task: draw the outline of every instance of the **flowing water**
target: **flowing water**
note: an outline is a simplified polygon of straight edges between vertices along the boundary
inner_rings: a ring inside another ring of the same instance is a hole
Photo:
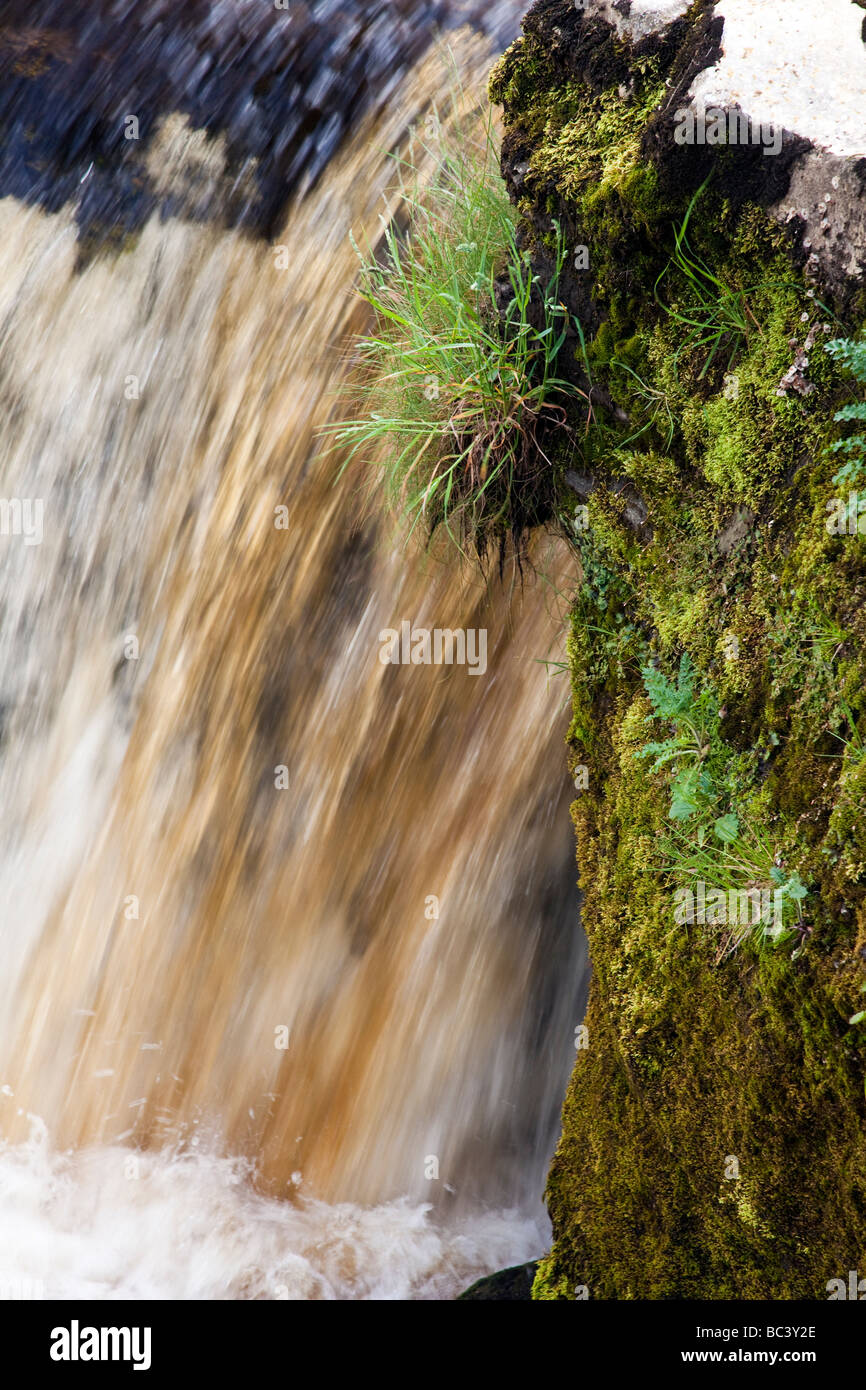
[[[0,941],[0,1289],[32,1288],[48,1297],[449,1298],[482,1272],[537,1256],[548,1238],[541,1194],[586,993],[564,751],[566,687],[537,658],[562,657],[565,603],[575,572],[564,548],[538,548],[535,578],[487,582],[441,553],[421,554],[323,457],[319,438],[350,337],[362,326],[349,233],[371,237],[394,198],[392,151],[433,102],[447,104],[450,78],[427,25],[383,101],[367,101],[315,177],[306,173],[266,238],[216,207],[254,207],[261,191],[255,159],[239,170],[226,136],[200,129],[189,109],[162,112],[142,156],[155,203],[123,244],[82,255],[86,154],[79,195],[54,207],[7,178],[0,201],[0,495],[43,503],[41,536],[2,535],[0,626]],[[488,668],[381,665],[378,634],[407,620],[418,626],[488,630]],[[450,35],[466,88],[480,86],[496,44],[470,25]],[[6,34],[6,50],[30,62],[39,44]]]

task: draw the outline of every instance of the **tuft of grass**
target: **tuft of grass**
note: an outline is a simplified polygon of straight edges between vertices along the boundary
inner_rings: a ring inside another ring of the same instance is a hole
[[[847,734],[833,729],[828,730],[830,736],[841,745],[841,751],[830,754],[816,754],[820,758],[841,759],[843,775],[848,771],[856,768],[866,760],[866,742],[858,729],[856,717],[847,702],[839,695],[838,700],[839,712],[841,716],[840,727],[844,729],[846,723],[849,731]]]
[[[690,201],[681,225],[674,229],[674,247],[670,260],[657,279],[654,290],[656,300],[666,313],[689,331],[677,355],[684,350],[709,349],[698,378],[704,378],[723,345],[728,354],[728,371],[748,338],[751,328],[760,327],[748,307],[747,290],[728,287],[691,247],[688,236],[689,225],[695,207],[710,180],[705,180]],[[684,310],[664,304],[659,295],[659,286],[671,269],[677,271],[686,283],[688,303]]]
[[[779,613],[768,643],[771,677],[771,693],[774,698],[785,697],[789,711],[802,710],[809,713],[816,728],[821,727],[829,710],[842,704],[837,667],[839,655],[850,639],[848,633],[811,598],[803,603],[792,604]]]
[[[709,837],[704,826],[699,827],[696,840],[678,831],[662,840],[662,848],[667,860],[664,871],[675,875],[684,883],[702,881],[713,890],[719,890],[728,898],[733,894],[767,894],[774,905],[770,920],[756,914],[726,922],[726,929],[721,934],[716,964],[748,942],[758,951],[785,946],[800,937],[791,959],[802,953],[804,938],[802,930],[802,903],[809,893],[797,871],[787,871],[776,862],[772,845],[766,833],[741,821],[736,813],[732,812],[717,819]]]
[[[626,384],[639,405],[644,408],[645,419],[638,429],[620,442],[619,447],[623,449],[627,448],[654,427],[664,436],[664,450],[669,451],[677,428],[666,391],[651,386],[626,362],[613,358],[610,364],[612,372],[622,372],[630,379]]]
[[[680,226],[674,228],[674,246],[669,261],[656,280],[654,294],[656,301],[666,314],[688,331],[674,358],[675,364],[683,351],[705,352],[705,358],[697,379],[706,377],[719,352],[727,355],[726,370],[730,371],[740,352],[750,344],[755,333],[764,338],[764,330],[751,304],[755,297],[768,290],[787,289],[803,295],[803,287],[792,281],[765,281],[745,286],[727,284],[693,248],[689,239],[689,226],[697,204],[712,178],[712,173],[692,196]],[[665,303],[659,293],[659,286],[671,271],[675,272],[684,288],[684,306],[680,307],[679,302]],[[826,306],[816,300],[818,307],[826,310]]]
[[[372,310],[373,327],[356,342],[351,383],[354,417],[331,422],[325,430],[345,455],[341,472],[357,456],[383,474],[391,504],[409,519],[410,533],[421,523],[430,534],[441,525],[464,554],[467,546],[483,557],[492,543],[500,548],[500,564],[508,538],[517,546],[530,527],[553,518],[556,512],[552,443],[567,436],[566,406],[576,396],[586,394],[559,374],[558,361],[571,324],[556,291],[568,250],[556,225],[552,276],[544,284],[517,243],[515,214],[500,176],[491,117],[438,121],[436,147],[414,140],[406,155],[396,161],[407,226],[402,232],[394,220],[383,222],[380,246],[359,252],[359,291]],[[421,171],[433,161],[436,172],[426,181]]]

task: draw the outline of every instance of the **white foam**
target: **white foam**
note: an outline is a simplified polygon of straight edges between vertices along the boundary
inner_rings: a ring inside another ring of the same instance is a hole
[[[62,1155],[52,1149],[43,1125],[36,1120],[29,1143],[0,1146],[0,1298],[205,1300],[262,1299],[367,1301],[452,1298],[482,1274],[537,1257],[550,1239],[533,1222],[511,1211],[480,1212],[451,1230],[433,1219],[429,1205],[402,1199],[366,1208],[349,1203],[333,1205],[305,1197],[283,1202],[256,1194],[245,1163],[212,1155],[135,1154],[119,1145]]]

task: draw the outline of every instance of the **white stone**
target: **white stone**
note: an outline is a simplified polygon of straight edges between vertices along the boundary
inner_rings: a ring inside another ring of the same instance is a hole
[[[714,7],[715,16],[724,16],[721,61],[698,76],[693,86],[693,104],[698,107],[738,105],[754,122],[782,126],[841,156],[866,154],[866,48],[860,35],[865,12],[849,0],[821,0],[818,4],[799,3],[795,0],[720,0]]]
[[[627,16],[621,11],[614,8],[613,0],[597,0],[587,5],[587,14],[593,9],[610,23],[615,24],[619,35],[633,42],[637,42],[662,29],[684,14],[689,7],[690,0],[632,0],[630,11]]]

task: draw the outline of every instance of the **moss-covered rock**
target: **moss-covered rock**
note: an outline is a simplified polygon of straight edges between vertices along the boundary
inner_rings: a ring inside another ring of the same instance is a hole
[[[536,1261],[512,1267],[483,1278],[477,1281],[458,1297],[458,1301],[531,1301],[534,1281],[538,1266]]]
[[[491,77],[491,96],[504,107],[503,174],[523,218],[522,235],[542,274],[550,263],[552,222],[590,259],[576,255],[560,294],[585,331],[580,367],[592,381],[598,408],[578,454],[558,460],[566,494],[586,504],[588,528],[578,531],[585,581],[573,613],[570,647],[573,691],[571,757],[590,777],[573,810],[593,974],[585,1047],[579,1050],[547,1193],[555,1243],[534,1277],[536,1298],[804,1298],[825,1298],[827,1280],[866,1266],[866,1027],[848,1022],[863,1006],[866,971],[866,538],[827,530],[827,503],[835,496],[834,413],[855,391],[822,347],[831,338],[863,331],[862,289],[804,254],[802,221],[778,216],[807,143],[788,130],[777,161],[750,147],[679,147],[670,135],[672,114],[721,47],[721,22],[704,2],[634,42],[611,21],[561,0],[540,0]],[[727,926],[676,919],[675,893],[716,872],[721,887],[790,891],[784,931],[735,933]],[[643,749],[683,735],[673,719],[656,718],[647,671],[673,682],[685,652],[711,719],[692,754],[678,752],[655,771]],[[694,812],[672,821],[674,773],[694,764]]]

